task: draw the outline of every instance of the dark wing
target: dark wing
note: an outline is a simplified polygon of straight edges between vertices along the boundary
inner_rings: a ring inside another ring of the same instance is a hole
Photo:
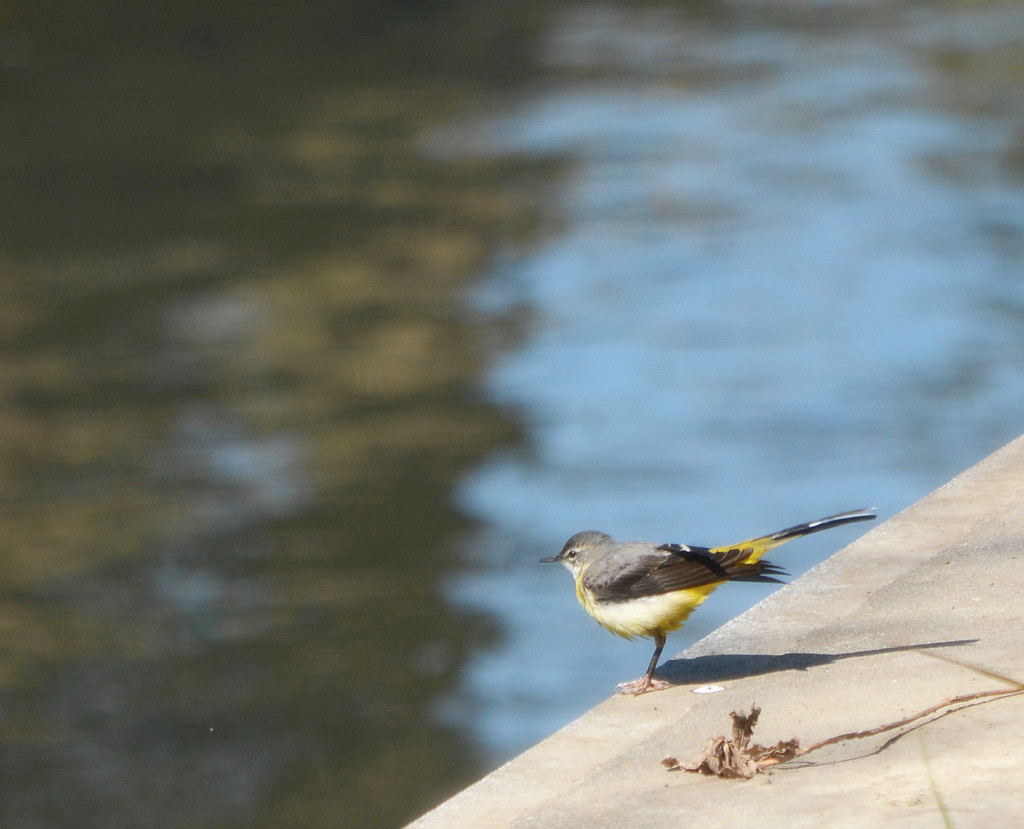
[[[713,553],[707,548],[667,543],[656,548],[648,555],[636,557],[627,567],[617,568],[613,576],[605,578],[584,578],[584,582],[600,601],[615,601],[656,595],[732,581],[780,582],[772,576],[785,575],[785,571],[766,561],[745,563],[752,550],[739,548]]]

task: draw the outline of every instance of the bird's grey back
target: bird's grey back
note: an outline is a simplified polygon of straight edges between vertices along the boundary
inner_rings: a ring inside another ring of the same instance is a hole
[[[644,571],[669,556],[654,543],[645,541],[617,542],[606,536],[603,540],[595,545],[591,550],[590,563],[586,577],[588,582],[601,583],[611,580],[627,572],[639,569]]]

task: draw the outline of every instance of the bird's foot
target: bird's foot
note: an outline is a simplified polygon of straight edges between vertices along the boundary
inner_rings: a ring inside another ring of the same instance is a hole
[[[672,686],[666,681],[645,676],[639,679],[619,684],[616,689],[616,694],[621,695],[631,695],[636,696],[651,691],[664,690]]]

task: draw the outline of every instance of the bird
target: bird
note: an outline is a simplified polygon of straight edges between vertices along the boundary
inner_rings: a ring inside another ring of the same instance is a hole
[[[762,558],[767,552],[792,539],[844,525],[876,518],[873,508],[845,512],[804,523],[735,544],[710,548],[673,543],[659,544],[644,541],[618,542],[606,533],[590,530],[573,535],[556,556],[541,559],[541,563],[560,562],[574,577],[578,602],[599,625],[630,640],[635,637],[654,638],[655,649],[644,677],[618,686],[618,694],[636,695],[668,687],[669,683],[653,677],[669,632],[679,629],[691,614],[718,586],[728,581],[782,583],[780,576],[788,576],[785,570]]]

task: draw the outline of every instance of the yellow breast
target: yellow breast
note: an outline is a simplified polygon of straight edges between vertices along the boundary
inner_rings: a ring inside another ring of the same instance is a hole
[[[576,581],[576,594],[584,609],[601,625],[612,632],[629,639],[636,637],[649,637],[660,631],[664,633],[676,630],[682,625],[693,610],[702,603],[718,584],[681,590],[665,594],[636,598],[622,601],[604,602],[598,601],[582,585],[582,579]]]

